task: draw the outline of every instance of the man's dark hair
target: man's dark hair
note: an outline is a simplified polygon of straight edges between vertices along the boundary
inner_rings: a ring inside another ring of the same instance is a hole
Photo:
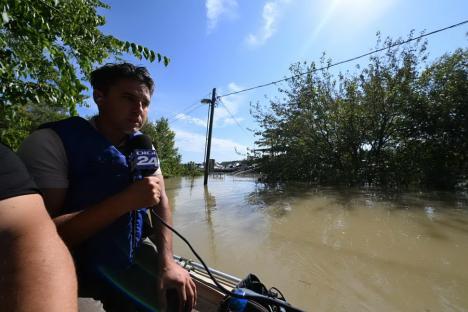
[[[108,63],[101,67],[94,70],[91,74],[91,84],[93,88],[101,91],[105,93],[108,91],[109,87],[115,84],[122,79],[133,79],[140,82],[144,84],[149,88],[150,94],[153,94],[154,88],[154,82],[149,73],[145,67],[139,67],[129,63]]]

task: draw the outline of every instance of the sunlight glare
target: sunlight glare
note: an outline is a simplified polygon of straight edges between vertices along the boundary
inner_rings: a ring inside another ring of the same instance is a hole
[[[299,55],[307,55],[317,39],[325,33],[330,37],[334,37],[335,34],[341,38],[350,38],[361,30],[382,17],[398,0],[338,0],[326,1],[324,0],[309,6],[311,15],[308,18],[313,21],[312,32],[308,39],[304,41],[304,44]]]

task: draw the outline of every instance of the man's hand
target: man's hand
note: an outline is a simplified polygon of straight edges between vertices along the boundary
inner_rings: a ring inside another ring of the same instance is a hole
[[[166,291],[170,289],[174,289],[177,291],[179,298],[179,304],[178,311],[191,311],[196,305],[197,295],[196,286],[187,271],[172,260],[168,265],[162,267],[160,274],[160,285],[159,293],[161,296],[160,301],[163,309],[166,309]]]
[[[134,210],[140,208],[150,207],[155,206],[159,204],[161,195],[161,191],[160,178],[156,176],[149,176],[142,179],[131,184],[122,194],[125,198],[127,203],[128,203],[129,211]]]

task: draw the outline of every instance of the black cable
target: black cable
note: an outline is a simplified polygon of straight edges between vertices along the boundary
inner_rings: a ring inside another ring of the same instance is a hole
[[[196,101],[196,102],[188,106],[181,111],[172,115],[173,116],[168,117],[168,119],[175,119],[181,114],[183,114],[197,106],[199,103],[200,105],[199,101]]]
[[[280,295],[281,295],[281,299],[285,300],[285,298],[281,291],[277,288],[276,287],[272,287],[268,290],[271,292],[273,290],[277,292],[276,296],[277,294],[277,296]]]
[[[168,121],[169,124],[172,124],[180,120],[184,119],[185,116],[190,116],[189,114],[193,112],[203,106],[203,104],[199,103],[198,104],[198,105],[194,107],[190,110],[184,113],[180,113],[176,114],[176,117],[171,120]]]
[[[177,119],[177,116],[180,114],[186,113],[186,112],[199,104],[200,104],[200,100],[196,100],[193,104],[189,105],[183,109],[179,112],[174,114],[170,117],[167,118],[169,119]],[[210,91],[208,94],[204,96],[204,98],[208,97],[211,93]]]
[[[225,94],[217,97],[218,99],[232,95],[256,89],[272,85],[289,80],[290,79],[295,78],[318,71],[326,69],[349,62],[386,50],[394,47],[408,43],[412,41],[418,40],[424,37],[453,28],[458,27],[464,24],[468,23],[468,19],[459,23],[455,24],[423,34],[417,37],[406,40],[401,42],[397,42],[391,45],[354,57],[325,66],[320,68],[314,69],[310,71],[305,72],[282,79],[264,84],[259,85],[245,89]]]
[[[194,103],[188,106],[178,113],[177,113],[173,115],[169,118],[168,123],[171,124],[178,121],[179,120],[183,119],[185,116],[186,115],[188,116],[189,114],[203,106],[203,104],[200,100],[196,100]],[[210,92],[203,98],[206,98],[212,92]]]
[[[245,129],[241,126],[237,120],[228,108],[226,104],[219,98],[218,99],[220,103],[221,103],[228,113],[232,118],[239,128],[245,132],[245,133],[249,134],[251,134],[247,132],[246,129]]]
[[[293,307],[286,302],[278,299],[257,294],[254,292],[247,289],[242,289],[246,292],[250,292],[242,295],[241,294],[237,294],[228,290],[218,282],[212,274],[209,268],[184,236],[163,220],[156,213],[152,215],[155,215],[162,224],[168,228],[184,241],[206,270],[208,274],[220,291],[227,295],[241,299],[245,299],[253,301],[259,303],[267,303],[282,306],[286,311],[297,312],[304,312],[301,310]]]

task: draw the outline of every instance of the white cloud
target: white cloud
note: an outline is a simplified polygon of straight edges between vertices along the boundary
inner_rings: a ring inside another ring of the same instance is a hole
[[[262,25],[258,31],[254,34],[250,33],[246,39],[247,44],[252,46],[256,46],[264,44],[269,38],[271,38],[276,31],[279,18],[281,17],[280,8],[281,10],[281,5],[286,4],[290,1],[288,0],[276,0],[266,2],[263,8],[262,17]]]
[[[185,152],[199,153],[202,159],[204,154],[206,137],[204,135],[183,130],[179,129],[174,129],[176,135],[175,139],[176,145],[180,151]],[[211,152],[212,158],[222,160],[237,159],[239,158],[236,153],[236,150],[242,153],[246,153],[247,147],[234,141],[228,139],[224,139],[213,137],[212,139]]]
[[[203,120],[199,118],[194,117],[181,113],[180,113],[175,116],[176,121],[177,120],[182,120],[187,121],[192,124],[202,127],[206,127],[206,120]]]
[[[235,17],[235,13],[238,5],[236,0],[206,0],[205,2],[206,12],[208,24],[208,33],[215,29],[217,25],[220,18],[224,16],[225,17],[231,18]]]

